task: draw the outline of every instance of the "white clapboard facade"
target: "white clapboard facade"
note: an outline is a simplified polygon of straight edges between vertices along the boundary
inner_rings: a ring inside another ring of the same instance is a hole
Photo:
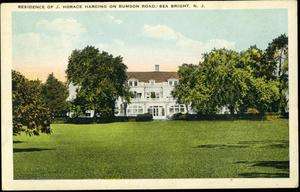
[[[177,100],[172,97],[171,93],[177,83],[178,85],[178,76],[176,72],[169,72],[159,71],[159,65],[155,65],[155,70],[151,72],[127,72],[128,82],[130,89],[134,96],[131,100],[129,104],[124,104],[122,98],[119,98],[116,103],[116,116],[123,116],[125,115],[130,116],[135,116],[139,114],[148,113],[152,114],[154,119],[167,119],[171,117],[174,113],[185,113],[187,110],[185,105],[179,104],[175,101]]]

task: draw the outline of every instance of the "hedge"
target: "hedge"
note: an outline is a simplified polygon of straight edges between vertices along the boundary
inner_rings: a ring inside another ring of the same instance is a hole
[[[72,118],[68,117],[64,119],[65,124],[66,123],[79,124],[86,124],[97,123],[101,123],[120,122],[128,122],[135,121],[140,122],[145,121],[149,121],[153,120],[153,116],[151,114],[145,113],[147,114],[140,114],[136,116],[116,116],[112,118],[91,117],[80,117]],[[61,118],[59,122],[63,121],[62,120]]]
[[[138,114],[135,119],[137,121],[152,121],[153,120],[153,116],[151,114],[147,113],[143,114]]]
[[[95,122],[96,120],[95,118],[85,117],[80,117],[72,118],[68,117],[65,122],[67,123],[82,124],[90,124]]]
[[[170,118],[173,120],[187,120],[191,121],[194,120],[235,120],[239,119],[252,120],[260,120],[265,119],[265,116],[263,116],[259,114],[216,114],[208,115],[192,114],[188,114],[176,113]]]

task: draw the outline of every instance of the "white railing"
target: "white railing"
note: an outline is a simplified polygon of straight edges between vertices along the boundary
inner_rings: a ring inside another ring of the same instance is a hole
[[[168,102],[177,101],[173,98],[133,98],[132,97],[131,102],[147,102],[151,101],[149,102],[154,101]]]

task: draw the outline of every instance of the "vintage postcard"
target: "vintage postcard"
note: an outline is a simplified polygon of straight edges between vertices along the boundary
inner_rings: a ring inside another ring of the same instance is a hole
[[[298,80],[297,27],[297,1],[207,1],[158,2],[27,3],[1,4],[1,78],[2,186],[4,190],[83,189],[187,189],[218,188],[290,188],[298,186],[298,102],[297,84]]]

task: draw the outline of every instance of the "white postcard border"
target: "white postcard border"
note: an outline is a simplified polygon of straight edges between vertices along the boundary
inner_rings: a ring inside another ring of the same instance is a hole
[[[63,9],[59,10],[51,9],[34,10],[30,9],[18,9],[18,5],[22,5],[21,3],[5,4],[1,4],[1,119],[1,123],[2,171],[2,189],[7,190],[35,190],[48,189],[52,190],[57,189],[63,190],[82,189],[190,189],[213,188],[279,188],[294,187],[298,186],[298,157],[298,80],[297,68],[298,70],[297,50],[297,1],[252,1],[200,2],[186,1],[184,2],[112,2],[106,3],[109,8],[110,5],[123,4],[152,4],[156,5],[163,4],[174,4],[179,3],[190,4],[192,8],[187,9],[271,9],[283,8],[288,9],[288,26],[289,48],[289,94],[290,98],[289,105],[290,115],[289,120],[290,174],[290,178],[269,178],[265,179],[259,178],[239,178],[217,179],[96,179],[74,180],[13,180],[13,155],[12,128],[12,121],[11,88],[12,34],[12,30],[11,15],[12,11],[87,11],[86,9]],[[104,4],[102,3],[90,2],[92,3],[42,3],[47,7],[67,4],[80,5],[93,4]],[[106,8],[105,10],[143,10],[139,8],[133,9]],[[88,9],[88,11],[104,10],[100,8],[94,9]],[[30,3],[37,5],[41,5],[41,3]],[[160,10],[170,10],[168,7]],[[28,2],[23,5],[31,5]],[[147,10],[159,10],[152,8]],[[192,6],[197,4],[197,8]],[[181,10],[187,8],[177,8]]]

